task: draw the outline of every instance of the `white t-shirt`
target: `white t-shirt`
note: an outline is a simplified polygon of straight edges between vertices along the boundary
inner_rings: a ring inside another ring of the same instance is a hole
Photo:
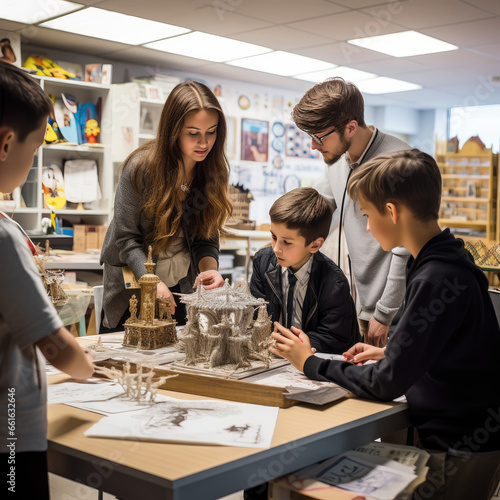
[[[63,325],[43,286],[42,281],[25,238],[18,227],[11,221],[0,216],[0,443],[0,452],[7,453],[12,449],[6,446],[15,442],[15,452],[34,451],[43,451],[47,449],[46,391],[45,359],[34,344]],[[15,413],[15,418],[8,419]],[[14,427],[7,425],[14,422]]]
[[[182,279],[187,276],[191,261],[190,254],[187,247],[184,236],[182,231],[180,231],[176,239],[172,242],[167,251],[159,255],[155,273],[167,287],[173,287]]]

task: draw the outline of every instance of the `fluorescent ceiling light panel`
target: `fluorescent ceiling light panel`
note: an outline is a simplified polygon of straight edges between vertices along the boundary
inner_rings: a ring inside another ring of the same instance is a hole
[[[348,40],[348,43],[367,49],[379,52],[396,57],[409,57],[419,55],[457,50],[457,46],[451,44],[423,34],[415,31],[407,31],[402,32],[363,38]]]
[[[331,63],[282,51],[274,51],[269,53],[258,56],[235,60],[227,63],[234,66],[258,71],[270,73],[282,76],[291,76],[299,72],[304,73],[331,69],[337,66]]]
[[[329,70],[295,75],[293,76],[294,78],[308,81],[318,83],[322,82],[329,78],[340,77],[347,81],[350,81],[355,83],[367,79],[376,77],[378,75],[375,74],[355,69],[343,66],[339,66]]]
[[[8,4],[3,10],[0,17],[12,21],[29,24],[35,24],[55,17],[60,16],[84,7],[83,5],[62,0],[20,0],[14,1],[12,0],[8,2],[2,2]]]
[[[156,40],[189,32],[188,29],[106,10],[91,7],[41,24],[41,26],[82,35],[128,44],[133,45],[139,45]]]
[[[391,93],[422,89],[422,86],[417,84],[396,79],[381,76],[375,78],[362,81],[357,84],[360,91],[367,94],[380,94]]]
[[[261,54],[272,51],[272,49],[265,47],[210,34],[201,32],[192,32],[187,34],[177,37],[146,44],[145,47],[151,48],[157,50],[214,62],[224,62],[233,59]]]

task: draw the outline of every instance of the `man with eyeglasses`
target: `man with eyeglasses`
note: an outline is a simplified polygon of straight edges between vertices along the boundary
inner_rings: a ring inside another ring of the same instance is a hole
[[[315,183],[314,187],[334,204],[334,220],[339,221],[338,264],[341,265],[341,236],[343,227],[347,245],[350,274],[354,278],[357,303],[361,308],[358,317],[361,332],[366,342],[380,347],[386,344],[389,327],[403,300],[405,289],[405,270],[409,252],[400,246],[389,252],[384,251],[375,239],[366,229],[367,223],[359,207],[346,193],[347,182],[352,171],[366,161],[381,154],[411,148],[408,144],[398,138],[384,133],[372,126],[367,126],[364,120],[364,99],[358,88],[352,83],[339,78],[332,78],[311,88],[294,108],[292,118],[297,126],[311,137],[311,149],[320,151],[326,164],[323,174]]]

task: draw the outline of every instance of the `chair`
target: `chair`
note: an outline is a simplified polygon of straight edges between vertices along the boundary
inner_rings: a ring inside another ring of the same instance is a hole
[[[96,334],[99,334],[101,321],[102,302],[103,298],[103,285],[98,285],[93,287],[94,291],[94,304],[95,312],[96,330]]]

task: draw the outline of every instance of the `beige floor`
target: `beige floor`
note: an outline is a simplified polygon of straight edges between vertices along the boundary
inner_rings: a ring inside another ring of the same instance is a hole
[[[50,489],[50,496],[51,500],[97,500],[98,496],[98,491],[89,487],[77,483],[56,475],[49,473]],[[218,500],[243,500],[243,491],[224,497]],[[500,485],[499,485],[495,494],[491,500],[500,500]],[[105,500],[113,500],[117,498],[110,494],[104,493],[103,498]]]
[[[98,491],[92,488],[88,487],[51,473],[49,473],[50,495],[50,500],[97,500],[98,496]],[[243,492],[238,492],[230,495],[218,500],[243,500]],[[105,500],[114,500],[116,497],[110,494],[104,493],[103,498]]]

